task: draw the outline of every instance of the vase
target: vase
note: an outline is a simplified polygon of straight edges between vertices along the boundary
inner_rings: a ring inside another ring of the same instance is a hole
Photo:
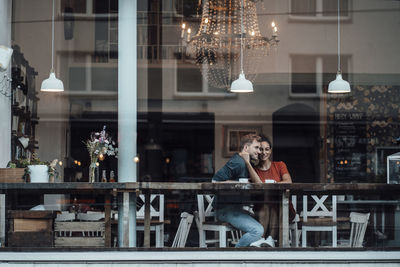
[[[96,172],[96,162],[92,162],[89,167],[89,183],[93,183],[95,182]]]
[[[29,165],[28,168],[29,168],[30,176],[30,182],[33,183],[48,183],[49,181],[48,166],[46,165]]]

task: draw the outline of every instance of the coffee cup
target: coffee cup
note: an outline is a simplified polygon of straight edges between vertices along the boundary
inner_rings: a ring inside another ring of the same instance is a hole
[[[248,183],[248,181],[249,183],[248,178],[239,178],[239,182],[242,183]]]

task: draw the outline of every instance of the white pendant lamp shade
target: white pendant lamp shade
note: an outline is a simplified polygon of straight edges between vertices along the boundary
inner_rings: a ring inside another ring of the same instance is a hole
[[[240,93],[253,92],[253,86],[251,82],[245,78],[245,74],[242,72],[241,74],[240,72],[239,78],[232,82],[231,86],[230,91],[236,93]]]
[[[349,93],[351,92],[350,83],[342,79],[342,75],[339,73],[337,73],[336,78],[335,80],[330,82],[328,88],[328,93]]]
[[[41,91],[50,92],[60,92],[64,91],[64,88],[63,83],[61,80],[57,79],[54,72],[51,72],[48,79],[43,80],[43,81],[41,85]]]
[[[337,17],[338,21],[337,25],[338,35],[338,39],[337,37],[338,43],[337,45],[338,49],[338,69],[335,80],[329,83],[328,88],[328,93],[349,93],[351,92],[350,83],[342,79],[342,77],[340,69],[340,0],[338,0],[337,7],[338,5],[337,12]]]
[[[43,81],[41,85],[41,91],[48,92],[63,92],[64,90],[63,82],[60,80],[56,78],[54,71],[54,10],[55,6],[54,4],[54,0],[52,2],[52,36],[51,34],[52,40],[52,48],[51,52],[52,60],[52,65],[50,73],[49,78],[44,80]]]

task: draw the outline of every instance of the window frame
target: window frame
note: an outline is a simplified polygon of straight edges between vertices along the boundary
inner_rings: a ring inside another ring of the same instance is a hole
[[[330,22],[337,21],[337,15],[331,16],[324,16],[323,13],[323,0],[316,0],[316,5],[315,16],[293,15],[292,12],[292,1],[297,1],[295,0],[288,0],[289,10],[289,14],[288,18],[289,22]],[[347,3],[347,16],[341,15],[340,20],[345,22],[353,20],[352,19],[352,12],[348,12],[351,10],[352,5],[352,1],[349,0]]]
[[[175,98],[190,99],[219,99],[232,98],[237,97],[237,95],[239,94],[226,91],[222,92],[210,92],[209,89],[209,85],[206,79],[199,68],[198,70],[202,78],[202,90],[198,92],[182,92],[178,90],[178,70],[179,66],[176,65],[175,69],[174,67],[175,72],[174,77],[174,90],[173,95]],[[193,69],[198,68],[196,65],[188,65],[189,67],[192,66]]]
[[[330,54],[289,54],[289,66],[290,72],[288,73],[289,85],[288,89],[290,98],[316,98],[323,97],[327,95],[323,89],[324,84],[323,83],[323,76],[325,72],[323,68],[324,56],[333,56]],[[293,84],[292,77],[293,72],[292,67],[293,57],[296,56],[310,56],[315,57],[315,64],[316,86],[316,93],[292,93],[292,87]],[[342,64],[347,64],[347,70],[349,75],[348,82],[352,83],[352,79],[350,74],[352,65],[352,56],[350,55],[346,57],[342,54],[341,57]],[[333,75],[332,82],[335,78]],[[344,59],[345,58],[348,60],[344,61]],[[338,55],[333,55],[334,57]]]

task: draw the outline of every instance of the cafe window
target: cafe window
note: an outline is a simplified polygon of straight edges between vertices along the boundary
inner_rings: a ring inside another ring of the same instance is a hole
[[[177,82],[175,94],[176,97],[188,97],[192,98],[203,97],[211,98],[228,97],[233,97],[235,94],[228,92],[226,88],[218,88],[213,86],[209,84],[202,74],[200,68],[193,64],[185,67],[180,67],[176,68],[176,80]]]
[[[289,18],[299,20],[319,20],[317,21],[326,20],[337,20],[337,1],[329,0],[289,0],[290,8],[290,14]],[[349,0],[341,0],[340,3],[340,12],[341,18],[349,18]]]
[[[76,34],[76,31],[81,31],[84,29],[75,29],[75,21],[79,19],[85,19],[94,20],[94,52],[92,60],[94,62],[103,62],[116,61],[118,57],[118,0],[112,0],[102,1],[98,0],[78,1],[69,1],[63,0],[61,3],[61,14],[63,15],[64,23],[64,36],[65,40],[72,40]]]
[[[322,203],[323,196],[337,194],[337,244],[345,244],[350,235],[350,212],[369,213],[370,218],[362,245],[369,249],[388,250],[400,247],[399,223],[400,207],[396,185],[387,185],[387,157],[400,151],[400,66],[397,27],[399,1],[340,1],[343,21],[341,64],[343,78],[350,83],[350,94],[327,94],[327,85],[336,78],[337,66],[337,0],[243,1],[248,5],[255,3],[259,29],[263,38],[270,38],[273,30],[270,26],[273,19],[277,23],[280,42],[265,55],[252,59],[247,52],[252,46],[245,42],[244,71],[247,79],[252,81],[254,91],[250,93],[230,93],[228,89],[236,76],[233,66],[213,64],[214,70],[230,70],[232,74],[222,88],[209,84],[212,78],[222,81],[225,77],[205,74],[212,66],[193,57],[187,45],[200,28],[205,5],[212,3],[215,12],[228,10],[223,3],[240,5],[241,1],[155,0],[56,0],[54,66],[57,76],[64,84],[64,92],[54,94],[40,91],[41,82],[48,77],[51,59],[51,1],[4,1],[10,3],[12,31],[7,41],[13,44],[13,61],[9,70],[12,76],[11,85],[3,78],[1,88],[12,87],[16,94],[10,96],[10,106],[0,105],[0,119],[7,128],[0,144],[2,159],[13,159],[38,158],[42,161],[62,160],[48,184],[30,184],[23,180],[24,168],[14,172],[13,185],[0,184],[6,198],[0,243],[7,250],[23,251],[29,245],[55,244],[55,249],[67,251],[71,248],[58,248],[59,241],[96,239],[100,242],[80,249],[87,252],[87,247],[124,247],[124,202],[137,194],[138,214],[143,207],[142,193],[156,199],[149,207],[164,207],[165,225],[156,232],[147,230],[148,238],[137,235],[137,247],[172,247],[183,213],[199,214],[198,194],[237,193],[239,201],[248,194],[261,196],[276,191],[275,203],[289,203],[286,189],[290,189],[293,205],[299,216],[305,212],[303,195],[312,194]],[[293,181],[292,185],[211,184],[212,177],[240,148],[240,138],[247,133],[258,133],[272,138],[273,160],[285,162]],[[138,43],[126,43],[127,51],[137,51],[137,66],[118,66],[118,27],[118,4],[137,3],[137,20],[125,35],[136,34]],[[26,227],[37,225],[27,209],[47,207],[56,204],[58,213],[42,219],[40,225],[46,225],[46,235],[37,230],[25,234]],[[88,143],[104,130],[115,145],[108,152],[97,155]],[[285,210],[278,208],[279,230],[275,238],[279,247],[289,247],[289,236]],[[314,247],[334,244],[332,234],[308,233],[308,253],[316,253]],[[194,220],[185,245],[191,251],[199,249],[207,256],[207,250],[200,247],[199,233]],[[223,54],[239,61],[238,49],[233,49],[232,35],[228,35]],[[82,234],[83,217],[97,217],[97,221],[88,221],[96,235]],[[222,23],[231,21],[238,26],[238,10],[218,16]],[[392,181],[398,181],[400,165],[397,160],[389,171]],[[57,227],[76,223],[80,227],[72,234]],[[130,177],[124,176],[121,161],[128,166],[136,166]],[[330,210],[335,200],[329,196],[324,204]],[[184,22],[191,27],[191,36],[181,29]],[[150,223],[164,224],[150,212]],[[243,261],[254,261],[253,255],[262,251],[256,249]],[[144,229],[143,216],[137,216],[137,225]],[[48,199],[48,193],[59,194],[58,199]],[[125,148],[134,148],[133,153],[126,157]],[[119,87],[119,77],[130,85]],[[120,127],[127,121],[137,128]],[[0,31],[9,26],[0,20]],[[233,242],[228,241],[226,246],[235,251]],[[146,249],[132,249],[132,256]],[[11,228],[13,222],[29,222]],[[114,157],[116,147],[121,148],[118,158]],[[1,89],[0,100],[8,100]],[[207,244],[210,249],[218,249],[218,245]],[[33,173],[30,182],[38,180]],[[130,70],[122,76],[120,70]],[[89,180],[100,184],[89,185]],[[358,250],[349,253],[365,253]]]
[[[334,80],[337,69],[337,55],[290,55],[291,60],[290,89],[289,95],[293,97],[314,97],[321,96],[328,85],[330,81]],[[351,56],[346,55],[342,55],[341,58],[342,71],[344,79],[348,80],[348,73]]]

